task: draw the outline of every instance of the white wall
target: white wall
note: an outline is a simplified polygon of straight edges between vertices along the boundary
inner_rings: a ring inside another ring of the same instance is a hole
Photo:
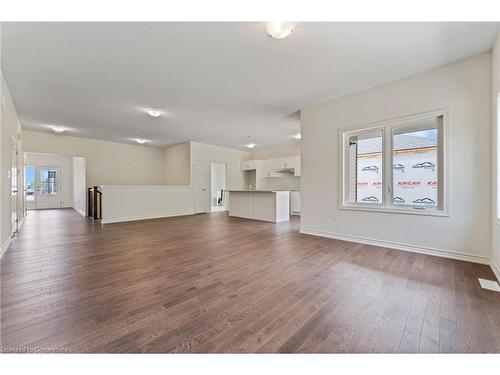
[[[86,182],[86,163],[85,158],[81,157],[72,157],[73,187],[73,208],[77,211],[84,216],[86,215],[86,199],[87,195]]]
[[[190,141],[185,143],[179,144],[165,149],[165,184],[170,185],[190,185]]]
[[[251,171],[246,172],[249,177],[250,184],[260,190],[300,190],[301,186],[301,177],[290,175],[285,175],[282,177],[272,178],[255,176],[255,172]],[[296,143],[273,148],[259,149],[252,151],[246,160],[264,160],[301,155],[301,147],[297,140]]]
[[[102,219],[103,223],[148,219],[193,214],[192,191],[190,186],[162,186],[152,185],[148,186],[142,185],[137,186],[131,185],[126,185],[122,186],[116,185],[104,185],[102,188]]]
[[[301,147],[299,141],[294,141],[297,143],[271,148],[258,149],[253,149],[250,153],[249,157],[244,160],[266,160],[276,158],[286,157],[293,156],[300,156],[301,152]]]
[[[11,136],[18,140],[18,166],[19,170],[18,179],[18,184],[17,217],[21,221],[24,215],[24,209],[23,188],[24,184],[23,153],[20,123],[6,83],[0,71],[0,99],[1,103],[0,118],[0,202],[0,254],[2,254],[8,244],[11,233],[11,182],[10,178],[11,162]]]
[[[133,145],[76,137],[29,131],[23,130],[23,139],[24,151],[31,152],[58,154],[84,157],[86,161],[87,173],[87,186],[107,184],[132,184],[159,185],[165,183],[165,150],[151,147]]]
[[[25,161],[26,165],[42,166],[49,167],[55,167],[60,168],[61,173],[60,176],[60,187],[61,207],[73,207],[73,161],[71,156],[50,154],[37,153],[25,152]]]
[[[192,214],[194,210],[194,187],[191,182],[187,185],[172,186],[174,185],[150,186],[144,184],[138,185],[112,185],[104,184],[102,199],[102,214],[104,223],[155,218]],[[167,160],[170,155],[176,163],[190,166],[189,175],[191,176],[190,181],[194,181],[194,164],[196,160],[226,164],[226,189],[243,189],[246,185],[244,175],[240,168],[242,158],[248,156],[248,152],[223,147],[193,142],[189,142],[189,154],[186,159],[185,149],[177,148],[176,152],[164,155],[166,164],[174,162]]]
[[[271,178],[267,177],[257,177],[256,185],[257,189],[268,190],[301,190],[301,177],[290,175],[285,174],[284,176]]]
[[[249,152],[223,147],[195,142],[191,142],[191,181],[194,181],[194,162],[197,160],[202,160],[219,163],[226,164],[226,186],[228,190],[234,189],[235,190],[248,188],[248,185],[245,173],[241,169],[241,160],[244,158],[249,156]]]
[[[302,128],[302,207],[301,230],[305,232],[415,251],[425,251],[446,256],[489,263],[491,227],[491,53],[486,53],[425,73],[353,95],[332,100],[303,110],[301,114]],[[450,188],[450,217],[439,217],[339,210],[339,130],[380,121],[444,108],[449,108]]]
[[[499,120],[498,105],[497,99],[500,92],[500,34],[499,32],[492,54],[492,104],[493,146],[494,150],[493,154],[492,171],[493,180],[492,189],[492,208],[492,267],[496,274],[497,277],[500,281],[500,219],[498,219],[497,212],[500,198],[499,193],[500,186],[498,170],[499,170],[500,144]]]

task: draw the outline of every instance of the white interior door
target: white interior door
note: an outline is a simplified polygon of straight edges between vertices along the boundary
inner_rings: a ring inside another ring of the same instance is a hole
[[[61,175],[60,168],[52,167],[45,167],[37,166],[35,171],[36,191],[36,209],[61,208]]]
[[[195,213],[205,213],[210,212],[210,165],[208,161],[195,161]]]
[[[18,156],[17,143],[15,140],[11,140],[11,166],[10,171],[11,193],[11,234],[15,234],[18,229],[17,202],[18,194]]]

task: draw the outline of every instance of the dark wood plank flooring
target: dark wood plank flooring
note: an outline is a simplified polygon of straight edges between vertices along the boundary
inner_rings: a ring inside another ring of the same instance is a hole
[[[481,289],[476,278],[495,279],[487,266],[299,234],[299,220],[295,216],[291,222],[276,224],[232,218],[223,213],[114,224],[102,226],[83,218],[71,209],[32,211],[1,260],[1,345],[4,352],[27,347],[34,351],[101,352],[247,352],[258,353],[281,352],[329,353],[334,352],[500,352],[500,294]]]

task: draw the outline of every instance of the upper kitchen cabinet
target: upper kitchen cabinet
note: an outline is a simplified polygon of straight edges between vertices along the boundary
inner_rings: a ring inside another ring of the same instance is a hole
[[[282,168],[283,163],[280,162],[280,159],[267,159],[269,160],[264,160],[262,164],[262,169],[261,173],[258,173],[263,177],[282,177],[283,175],[282,171],[283,167]]]
[[[287,157],[274,159],[264,160],[265,170],[264,177],[282,177],[288,175],[300,176],[300,156],[295,156],[291,157]]]
[[[297,160],[294,161],[294,176],[301,176],[301,161],[300,156],[293,157]]]
[[[291,156],[293,157],[288,157],[260,160],[250,160],[241,162],[241,171],[249,171],[256,170],[257,177],[282,177],[287,175],[300,176],[300,156]]]
[[[256,170],[259,161],[257,160],[247,160],[245,161],[241,161],[241,170]]]

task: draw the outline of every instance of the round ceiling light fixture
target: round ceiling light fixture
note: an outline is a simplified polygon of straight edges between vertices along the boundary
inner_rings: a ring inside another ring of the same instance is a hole
[[[256,145],[257,144],[252,141],[252,137],[250,136],[246,137],[248,138],[248,143],[246,144],[245,145],[246,148],[251,149],[255,147]]]
[[[135,141],[139,144],[144,144],[148,141],[147,140],[139,138],[135,139]]]
[[[156,109],[152,108],[148,108],[147,107],[146,112],[149,116],[157,118],[157,117],[161,116],[162,112],[163,111]]]
[[[303,137],[301,137],[301,133],[299,132],[300,133],[296,133],[292,135],[294,138],[299,140]]]
[[[51,126],[51,128],[56,134],[60,134],[64,132],[66,129],[64,127],[56,126]]]
[[[290,35],[294,30],[295,26],[293,23],[289,22],[269,22],[266,27],[267,34],[271,37],[275,39],[283,39]]]

